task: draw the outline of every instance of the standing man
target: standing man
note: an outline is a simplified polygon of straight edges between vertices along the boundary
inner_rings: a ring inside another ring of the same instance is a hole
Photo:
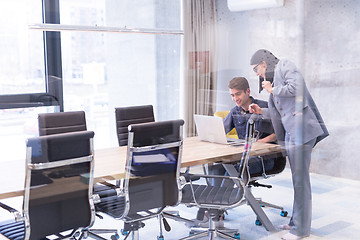
[[[312,148],[321,140],[329,135],[328,131],[320,114],[305,84],[303,77],[296,67],[291,61],[284,59],[280,60],[267,50],[261,49],[254,53],[249,63],[258,77],[259,75],[260,91],[263,89],[270,93],[269,100],[269,108],[263,108],[256,104],[252,104],[248,107],[250,112],[259,114],[263,114],[264,118],[270,118],[272,122],[278,142],[285,144],[292,174],[292,178],[294,193],[293,212],[289,224],[279,226],[284,230],[289,230],[291,231],[281,238],[289,240],[310,236],[312,208],[311,189],[309,171]],[[298,93],[299,87],[303,86],[303,107],[301,112],[296,112],[295,103],[295,99]],[[303,119],[303,130],[296,126],[298,116]],[[301,156],[300,158],[295,156]]]

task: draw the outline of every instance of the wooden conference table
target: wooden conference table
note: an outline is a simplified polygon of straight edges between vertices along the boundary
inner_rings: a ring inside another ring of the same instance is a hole
[[[204,164],[219,162],[224,163],[228,163],[240,160],[245,146],[239,146],[225,145],[201,141],[196,137],[191,137],[189,138],[184,138],[181,167],[191,167]],[[97,149],[94,153],[95,164],[94,173],[94,182],[102,182],[108,180],[114,180],[124,178],[125,174],[125,166],[127,146],[102,149]],[[17,161],[5,162],[1,164],[0,173],[0,199],[22,196],[24,191],[25,167],[25,160],[23,159]],[[283,149],[278,145],[257,142],[253,144],[251,151],[251,155],[263,155],[280,152]],[[253,209],[260,219],[264,219],[264,216],[260,216],[252,206]],[[272,223],[269,228],[264,224],[267,230],[272,230]]]
[[[196,137],[191,137],[189,138],[184,138],[181,164],[181,168],[192,167],[205,164],[218,162],[227,163],[240,160],[244,150],[244,146],[235,146],[219,144],[201,141]],[[95,170],[94,172],[95,182],[107,180],[121,179],[125,177],[125,163],[127,146],[123,147],[116,147],[112,148],[95,150]],[[251,155],[265,155],[271,153],[276,153],[281,151],[281,146],[275,144],[257,143],[259,142],[253,144],[251,152]]]

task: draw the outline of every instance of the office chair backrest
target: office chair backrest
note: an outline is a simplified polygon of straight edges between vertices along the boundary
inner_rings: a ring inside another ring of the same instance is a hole
[[[126,166],[127,172],[124,189],[129,195],[130,207],[128,215],[134,214],[137,212],[157,208],[161,210],[167,206],[172,206],[177,204],[179,200],[179,190],[177,180],[179,176],[182,148],[182,132],[183,120],[176,120],[172,121],[167,121],[148,123],[129,125],[128,151],[127,162]]]
[[[71,111],[69,112],[43,113],[39,114],[38,117],[39,131],[39,135],[42,136],[54,134],[71,132],[78,131],[86,131],[87,129],[86,125],[85,112],[83,111]]]
[[[130,124],[134,124],[150,122],[154,122],[155,120],[153,110],[153,106],[151,105],[142,105],[144,106],[139,106],[123,107],[115,108],[116,126],[118,140],[119,146],[123,146],[127,145],[128,141],[128,127]]]
[[[265,175],[268,177],[281,173],[285,168],[286,164],[286,154],[282,152],[277,152],[279,153],[273,153],[258,157],[262,162],[260,162],[260,164],[264,164],[264,169],[258,170],[260,171],[251,172],[251,180],[263,179]],[[267,165],[267,164],[271,166],[270,169]]]
[[[26,226],[25,239],[41,239],[47,236],[69,230],[74,230],[92,225],[94,220],[95,212],[92,200],[93,170],[93,140],[94,132],[90,131],[80,131],[78,132],[57,134],[32,138],[28,139],[27,144],[25,191],[23,209]]]

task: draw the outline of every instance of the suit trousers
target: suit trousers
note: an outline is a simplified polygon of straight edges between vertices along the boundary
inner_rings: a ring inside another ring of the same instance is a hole
[[[289,225],[291,226],[290,233],[301,237],[305,237],[310,235],[312,212],[312,197],[309,171],[311,159],[311,153],[315,143],[316,139],[311,140],[304,144],[296,144],[294,139],[291,138],[290,134],[287,133],[285,137],[285,144],[291,170],[294,193],[293,210],[291,219]]]

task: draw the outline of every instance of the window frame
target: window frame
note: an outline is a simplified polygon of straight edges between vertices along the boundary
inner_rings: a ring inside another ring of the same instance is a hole
[[[61,51],[61,37],[60,32],[51,32],[43,31],[44,56],[45,76],[45,92],[20,94],[0,95],[0,109],[22,108],[48,106],[59,106],[61,111],[63,111],[63,91],[62,74]],[[59,0],[42,0],[42,10],[43,14],[42,18],[44,24],[49,23],[56,24],[60,24],[59,4]]]

